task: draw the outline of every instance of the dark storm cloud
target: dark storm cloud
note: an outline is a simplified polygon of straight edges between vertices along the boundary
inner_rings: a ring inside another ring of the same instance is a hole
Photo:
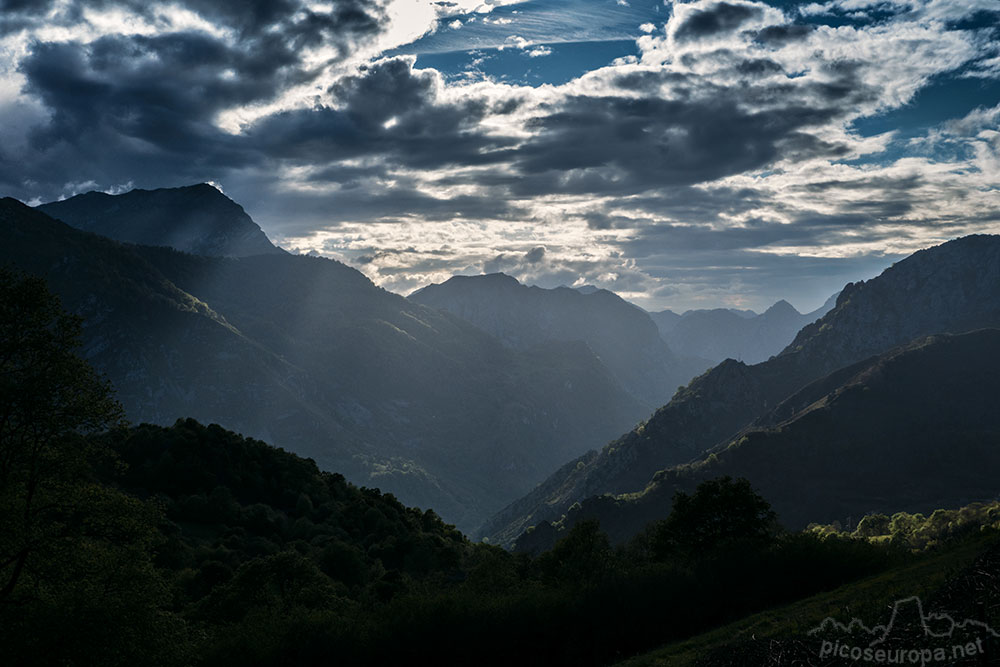
[[[769,26],[753,34],[754,40],[758,43],[770,47],[780,47],[790,43],[803,40],[809,36],[816,27],[804,24],[789,24],[785,25]]]
[[[708,188],[684,186],[675,186],[654,191],[638,196],[631,196],[622,204],[630,210],[630,215],[610,215],[602,211],[584,213],[581,217],[591,229],[614,229],[656,224],[665,219],[682,220],[687,224],[719,224],[724,222],[723,216],[737,216],[772,205],[769,195],[759,190],[718,186]]]
[[[453,164],[476,165],[497,163],[510,157],[506,150],[516,142],[512,139],[487,137],[477,126],[488,115],[495,115],[498,111],[480,99],[455,103],[441,103],[436,98],[436,77],[432,72],[411,70],[411,60],[397,58],[384,60],[364,68],[359,75],[345,78],[333,86],[331,91],[341,104],[340,109],[324,106],[275,114],[255,125],[248,133],[248,141],[267,155],[304,163],[318,164],[365,155],[378,155],[390,158],[394,165],[415,168],[433,168]],[[516,99],[505,103],[502,110],[509,113],[516,108]],[[339,178],[343,175],[334,168],[330,175]]]
[[[440,265],[443,260],[447,260],[453,258],[453,253],[444,249],[430,250],[419,250],[412,246],[404,248],[382,249],[372,253],[359,255],[353,259],[354,263],[364,265],[372,263],[385,258],[400,256],[412,257],[415,262],[423,264],[431,264]]]
[[[149,170],[161,171],[195,162],[228,166],[245,165],[250,157],[237,148],[235,140],[216,129],[210,119],[227,104],[244,103],[269,97],[275,84],[299,77],[284,67],[287,60],[278,48],[257,54],[235,52],[207,35],[190,33],[148,37],[105,36],[86,46],[76,43],[35,44],[30,55],[19,66],[27,81],[26,91],[37,96],[51,112],[50,120],[32,133],[28,142],[38,160],[24,165],[27,177],[42,183],[57,183],[84,178],[114,182],[143,176]],[[88,168],[81,173],[81,160],[62,161],[73,153],[87,157]],[[222,75],[226,68],[238,69],[243,75],[228,80]]]
[[[430,72],[421,73],[413,72],[409,61],[402,59],[390,59],[368,67],[362,67],[362,75],[345,78],[332,86],[331,91],[337,99],[346,101],[346,113],[359,125],[379,124],[398,114],[404,114],[427,106],[433,93],[434,77]]]
[[[31,27],[39,22],[39,17],[45,16],[54,4],[54,0],[0,0],[0,37]]]
[[[849,180],[837,179],[821,181],[814,181],[804,185],[799,189],[812,193],[822,193],[833,190],[868,190],[874,192],[886,190],[892,190],[903,192],[919,187],[925,183],[925,179],[920,174],[913,174],[903,177],[873,177],[862,180]]]
[[[817,138],[811,131],[846,115],[853,107],[878,98],[879,92],[863,81],[859,63],[843,62],[828,66],[825,80],[799,81],[783,77],[783,67],[772,60],[739,58],[724,50],[701,55],[727,65],[735,73],[729,85],[710,84],[694,76],[667,71],[636,71],[612,78],[613,84],[632,94],[625,96],[575,96],[532,123],[538,135],[520,149],[513,162],[527,179],[510,179],[509,185],[516,194],[525,195],[544,192],[625,194],[663,186],[701,183],[764,166],[779,158],[806,159],[817,156],[838,157],[846,154],[847,147]],[[665,86],[674,99],[663,99],[658,92]]]
[[[66,182],[88,180],[109,184],[128,181],[147,185],[204,180],[228,169],[260,164],[267,158],[244,137],[230,136],[215,125],[216,114],[229,108],[270,102],[291,87],[313,82],[322,70],[304,66],[300,52],[314,45],[332,49],[331,59],[344,58],[359,40],[370,38],[380,30],[381,8],[371,0],[338,1],[328,13],[305,9],[300,1],[184,0],[180,4],[238,36],[234,40],[199,31],[165,32],[154,35],[110,34],[90,42],[32,42],[17,68],[26,79],[24,92],[43,102],[50,115],[29,136],[30,153],[18,165],[9,159],[0,164],[0,184],[34,183],[37,191],[50,193]],[[164,20],[146,3],[107,0],[65,5],[48,24],[72,26],[82,21],[82,9],[126,8],[155,22]],[[4,20],[9,27],[15,19],[36,20],[52,7],[45,3],[7,2]],[[33,193],[14,191],[23,196]]]
[[[736,71],[741,74],[756,77],[766,76],[785,73],[782,65],[770,59],[764,58],[755,58],[741,60],[736,67]]]
[[[726,32],[733,32],[750,19],[760,18],[763,14],[763,10],[760,6],[756,6],[719,2],[706,9],[695,11],[685,18],[677,27],[673,37],[679,41],[689,41]]]
[[[507,165],[508,169],[476,174],[476,185],[486,189],[486,197],[574,194],[630,195],[664,187],[701,183],[764,166],[779,158],[806,159],[817,156],[838,157],[848,152],[845,146],[829,143],[812,134],[812,130],[844,115],[847,109],[877,94],[861,82],[856,67],[841,65],[824,81],[795,82],[782,78],[764,81],[766,75],[783,73],[779,64],[767,59],[741,59],[719,52],[710,57],[731,59],[735,77],[731,86],[709,86],[691,76],[667,72],[634,72],[611,80],[632,94],[625,96],[571,96],[555,103],[528,124],[534,134],[524,141],[485,135],[479,127],[482,120],[497,113],[481,102],[441,103],[436,99],[434,75],[411,70],[407,61],[387,60],[337,85],[334,93],[344,103],[341,109],[323,108],[290,112],[266,120],[253,130],[259,148],[282,158],[314,163],[371,154],[387,156],[395,167],[430,168],[446,165]],[[462,175],[439,179],[441,185],[467,185]],[[659,87],[667,84],[676,99],[659,98]],[[328,176],[335,181],[348,175],[332,166]],[[613,226],[618,223],[594,219],[591,226]]]
[[[677,72],[658,70],[639,70],[615,75],[611,81],[612,85],[623,90],[639,92],[652,92],[662,85],[685,85],[690,83],[692,79],[689,75]]]
[[[236,50],[203,33],[183,33],[149,37],[105,36],[86,46],[75,43],[37,44],[20,68],[28,80],[27,91],[36,94],[57,114],[52,125],[42,134],[52,139],[69,137],[106,123],[125,135],[145,140],[155,145],[170,144],[180,149],[193,148],[189,142],[205,138],[200,126],[208,123],[217,111],[236,104],[245,104],[268,99],[283,86],[309,81],[310,75],[293,67],[297,59],[281,42],[269,41],[252,50]],[[226,76],[227,69],[238,74]]]
[[[682,185],[704,182],[764,166],[791,149],[804,157],[839,151],[839,147],[827,145],[806,133],[806,129],[824,124],[842,113],[840,108],[791,103],[781,108],[753,112],[739,105],[732,96],[694,100],[670,100],[651,98],[578,96],[568,99],[559,110],[533,122],[540,135],[519,150],[514,164],[532,181],[519,184],[515,189],[520,195],[541,189],[558,192],[618,192],[667,185]]]
[[[741,227],[715,227],[698,224],[661,223],[642,227],[632,238],[622,242],[621,246],[630,257],[646,257],[658,254],[669,248],[672,253],[756,249],[772,245],[783,245],[796,244],[815,239],[817,230],[806,230],[795,226],[758,220],[750,220]]]
[[[536,264],[540,262],[544,259],[546,253],[546,249],[540,246],[536,246],[524,254],[524,262],[531,264]]]
[[[0,0],[0,11],[7,13],[24,12],[28,11],[35,12],[40,12],[45,11],[53,4],[53,0]]]

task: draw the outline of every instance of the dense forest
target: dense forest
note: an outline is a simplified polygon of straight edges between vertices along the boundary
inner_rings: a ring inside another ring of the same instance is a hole
[[[0,276],[0,593],[0,640],[7,664],[71,664],[75,665],[466,664],[603,665],[705,631],[743,616],[914,562],[924,551],[983,536],[984,527],[997,523],[998,507],[977,505],[963,515],[869,517],[851,533],[836,525],[792,533],[781,530],[769,505],[743,480],[724,478],[704,482],[691,494],[677,493],[671,512],[625,544],[613,544],[595,521],[579,523],[548,552],[533,556],[470,541],[431,512],[406,507],[389,494],[355,486],[308,460],[215,426],[182,419],[171,427],[125,424],[108,385],[77,355],[80,321],[64,312],[41,280],[4,270]]]

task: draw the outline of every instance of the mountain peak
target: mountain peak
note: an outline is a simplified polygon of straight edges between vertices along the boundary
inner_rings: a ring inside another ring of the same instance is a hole
[[[203,190],[210,189],[215,191],[225,196],[221,189],[214,185],[210,183],[206,182],[202,182],[193,185],[187,186],[182,186],[176,189],[182,190],[186,189],[197,190]]]
[[[473,278],[491,282],[506,284],[515,284],[520,285],[521,283],[514,277],[502,272],[497,272],[495,273],[483,274],[479,276],[473,276]]]
[[[769,315],[773,316],[778,315],[788,315],[797,316],[802,315],[788,301],[781,299],[774,304],[765,311],[764,315]]]
[[[39,206],[39,210],[72,226],[125,242],[147,245],[167,246],[192,254],[212,256],[243,256],[285,253],[270,242],[262,230],[239,205],[210,183],[200,183],[183,187],[148,190],[137,189],[120,195],[90,192]]]
[[[414,292],[411,296],[429,289],[440,288],[446,285],[450,288],[463,287],[478,288],[476,287],[509,288],[523,287],[516,278],[501,272],[487,274],[469,275],[455,275],[443,282],[430,284]]]

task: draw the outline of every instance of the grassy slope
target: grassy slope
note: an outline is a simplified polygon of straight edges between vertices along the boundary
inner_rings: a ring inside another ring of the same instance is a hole
[[[735,648],[749,641],[763,642],[778,639],[807,639],[806,633],[830,616],[845,621],[857,617],[873,622],[883,622],[888,608],[897,600],[913,596],[927,597],[968,567],[991,546],[998,544],[997,534],[987,534],[926,554],[911,564],[784,606],[749,616],[741,620],[680,642],[673,643],[619,663],[619,667],[640,667],[668,665],[672,667],[695,666],[708,653],[729,647]]]

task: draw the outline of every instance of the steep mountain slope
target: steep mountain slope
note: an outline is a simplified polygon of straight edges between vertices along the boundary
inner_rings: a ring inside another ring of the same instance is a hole
[[[98,192],[92,192],[38,206],[41,211],[74,227],[121,241],[139,244],[170,247],[193,254],[216,256],[247,256],[261,254],[284,254],[283,250],[274,246],[259,227],[241,207],[211,185],[200,184],[187,187],[132,191],[114,196]]]
[[[680,385],[688,381],[698,369],[673,354],[660,338],[656,326],[645,312],[606,290],[545,289],[521,284],[514,278],[503,274],[477,276],[456,276],[441,284],[430,285],[410,295],[410,300],[447,311],[494,335],[512,348],[526,350],[555,342],[581,341],[587,344],[629,393],[652,409],[668,400]]]
[[[619,541],[639,531],[648,521],[668,515],[675,491],[691,491],[702,481],[723,476],[745,477],[772,505],[788,528],[799,529],[812,522],[854,524],[867,513],[924,512],[995,499],[1000,495],[1000,330],[986,329],[964,334],[932,336],[836,372],[803,389],[702,461],[658,472],[643,492],[614,499],[610,496],[590,498],[569,513],[564,522],[568,526],[583,518],[595,518]],[[545,524],[522,538],[522,548],[548,543],[557,533]]]
[[[289,415],[301,423],[313,422],[321,432],[337,433],[341,431],[335,419],[311,407],[307,396],[315,390],[306,373],[251,340],[200,299],[177,287],[132,248],[96,235],[76,231],[10,198],[0,201],[0,261],[45,278],[67,308],[84,319],[84,351],[88,359],[112,379],[131,419],[165,423],[183,414],[205,420],[219,420],[237,425],[248,434],[289,440],[290,435],[278,427],[281,415]],[[349,451],[349,441],[340,443]]]
[[[802,315],[785,300],[779,301],[760,314],[728,309],[694,310],[678,315],[670,311],[651,314],[666,342],[678,354],[705,358],[716,364],[729,357],[750,364],[762,362],[779,353],[792,341],[800,329],[820,318],[835,307],[836,299],[835,294],[821,308]]]
[[[525,497],[507,507],[483,527],[482,534],[508,544],[528,526],[561,516],[572,504],[595,495],[641,491],[654,472],[689,461],[728,438],[809,383],[843,367],[927,335],[1000,326],[1000,236],[970,236],[921,251],[897,263],[869,281],[847,285],[838,298],[836,307],[821,319],[803,329],[789,347],[772,360],[751,366],[729,359],[694,380],[647,421],[598,452],[591,452],[564,466]]]
[[[665,310],[656,312],[648,312],[651,318],[657,326],[658,330],[661,332],[661,336],[666,332],[672,329],[681,318],[683,316],[671,310]],[[697,313],[702,311],[693,311]]]
[[[642,414],[642,407],[628,396],[582,344],[521,354],[464,321],[379,289],[357,271],[330,260],[277,253],[243,258],[198,257],[163,248],[129,246],[73,229],[8,198],[0,203],[0,260],[44,277],[70,310],[84,317],[86,357],[112,380],[131,420],[168,424],[183,416],[224,425],[313,458],[324,468],[340,470],[353,481],[395,493],[407,503],[433,508],[466,531],[567,459],[610,438]]]

